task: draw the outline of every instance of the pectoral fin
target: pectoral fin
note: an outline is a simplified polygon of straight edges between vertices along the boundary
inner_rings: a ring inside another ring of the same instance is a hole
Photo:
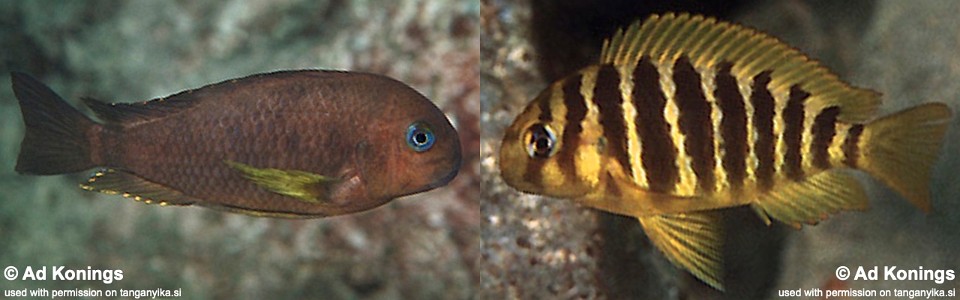
[[[721,256],[723,237],[722,220],[716,212],[700,212],[699,213],[659,215],[639,218],[644,230],[651,241],[671,262],[687,270],[696,277],[705,283],[719,290],[723,291],[722,280],[723,273]]]
[[[270,168],[258,168],[238,162],[224,160],[227,165],[243,174],[243,176],[258,185],[275,193],[288,196],[310,203],[318,204],[328,200],[327,196],[330,186],[340,181],[338,179],[303,171],[295,170],[286,170]]]

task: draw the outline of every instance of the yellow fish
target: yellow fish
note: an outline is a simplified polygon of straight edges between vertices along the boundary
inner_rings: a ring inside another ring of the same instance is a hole
[[[861,170],[881,181],[926,212],[930,209],[928,181],[952,112],[944,103],[927,103],[879,118],[874,115],[881,101],[877,92],[850,86],[828,70],[779,40],[751,29],[705,17],[686,14],[664,14],[634,24],[605,41],[600,61],[552,84],[531,101],[505,133],[500,150],[500,167],[505,183],[523,192],[569,199],[588,207],[637,218],[653,244],[673,262],[709,285],[722,291],[721,229],[716,209],[750,205],[768,225],[771,218],[798,228],[804,223],[813,224],[838,211],[867,209],[868,203],[862,185],[849,170]]]

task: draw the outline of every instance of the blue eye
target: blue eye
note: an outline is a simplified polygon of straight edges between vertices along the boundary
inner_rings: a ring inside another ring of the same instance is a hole
[[[427,124],[420,122],[415,122],[408,127],[406,134],[406,142],[411,148],[417,152],[422,152],[431,148],[435,141],[435,137],[432,131]]]

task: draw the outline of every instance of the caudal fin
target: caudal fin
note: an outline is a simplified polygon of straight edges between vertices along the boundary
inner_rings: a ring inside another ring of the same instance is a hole
[[[21,108],[26,130],[15,170],[23,174],[50,175],[81,171],[95,166],[90,157],[90,144],[85,135],[88,129],[96,124],[66,102],[52,90],[36,79],[24,73],[11,72],[13,90]]]
[[[862,163],[859,167],[880,180],[925,212],[931,209],[929,197],[929,181],[932,167],[938,156],[945,132],[952,116],[951,108],[942,103],[929,103],[907,109],[876,120],[865,126],[861,140],[861,157]]]

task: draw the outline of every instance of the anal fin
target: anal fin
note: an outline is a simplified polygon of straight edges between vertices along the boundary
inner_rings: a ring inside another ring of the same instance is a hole
[[[723,291],[722,278],[723,274],[722,261],[722,251],[723,235],[722,220],[717,212],[699,212],[661,215],[638,218],[651,242],[672,262],[686,270],[705,283],[719,290]]]
[[[801,227],[802,223],[815,224],[824,219],[831,214],[845,210],[863,210],[868,208],[868,201],[865,193],[859,181],[848,172],[839,169],[819,173],[801,181],[787,184],[763,196],[752,204],[754,208],[761,217],[769,223],[769,218],[775,219],[797,228]]]
[[[119,195],[149,204],[158,204],[162,206],[169,205],[190,205],[197,202],[181,192],[158,183],[156,183],[122,170],[110,169],[104,169],[95,173],[86,183],[80,184],[80,187],[85,190],[101,192],[110,195]]]

